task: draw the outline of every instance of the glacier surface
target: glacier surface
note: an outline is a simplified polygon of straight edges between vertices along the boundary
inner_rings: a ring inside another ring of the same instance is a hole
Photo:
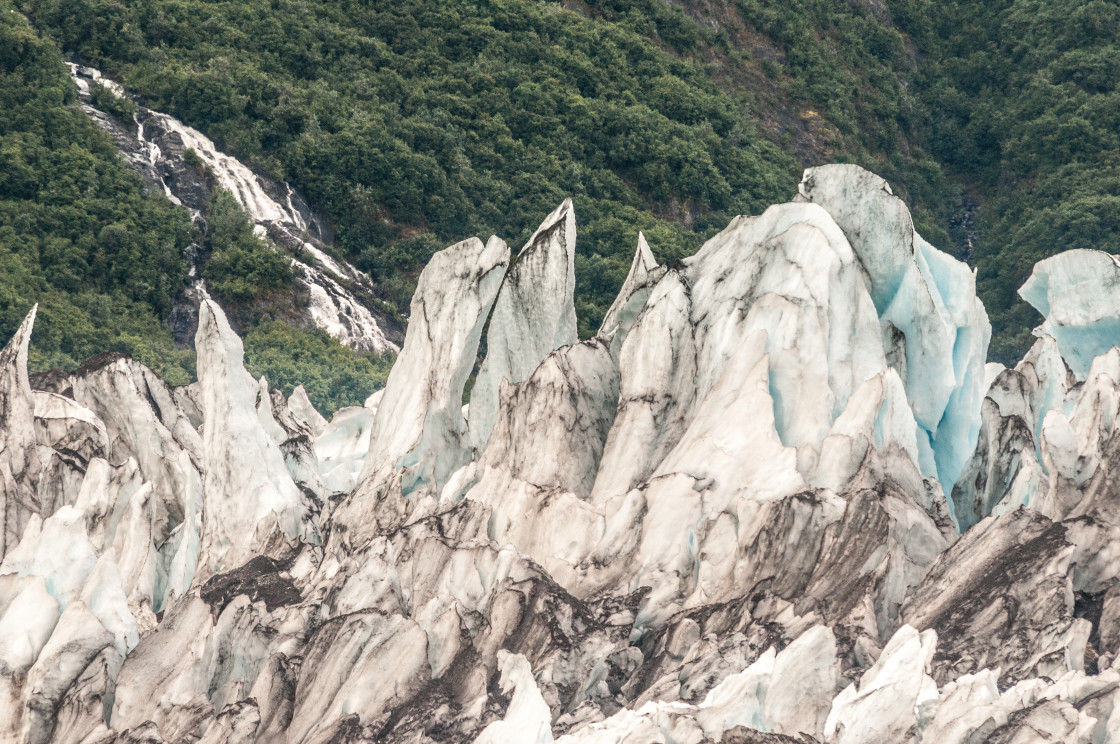
[[[639,235],[630,272],[594,339],[577,340],[572,299],[576,220],[570,201],[559,206],[515,258],[500,238],[466,240],[437,253],[419,278],[410,325],[385,389],[326,420],[298,387],[288,398],[245,372],[242,346],[219,306],[203,298],[196,337],[199,382],[172,389],[136,360],[102,354],[73,371],[28,376],[26,366],[35,310],[0,352],[0,741],[45,743],[358,742],[568,744],[1120,742],[1120,529],[1112,464],[1120,457],[1120,358],[1114,258],[1074,251],[1040,263],[1022,294],[1047,316],[1034,347],[1014,369],[985,364],[990,329],[969,268],[924,242],[885,181],[853,165],[809,169],[793,201],[733,221],[692,257],[666,268]],[[485,331],[487,349],[465,403]]]

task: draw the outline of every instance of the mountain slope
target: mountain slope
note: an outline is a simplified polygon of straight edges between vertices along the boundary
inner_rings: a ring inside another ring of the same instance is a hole
[[[1065,250],[1087,247],[1120,254],[1120,30],[1120,11],[1115,4],[1089,0],[1024,0],[927,2],[923,0],[892,0],[890,8],[905,8],[903,25],[924,55],[914,82],[931,115],[917,137],[979,201],[976,240],[969,259],[979,271],[979,287],[995,328],[994,356],[1007,365],[1018,359],[1031,343],[1030,330],[1038,321],[1038,314],[1015,296],[1038,260]]]
[[[829,45],[797,22],[801,10],[753,9],[739,14],[782,59],[766,86],[741,85],[766,59],[746,60],[730,35],[657,0],[640,3],[406,2],[387,4],[276,2],[266,6],[237,2],[193,3],[159,0],[129,6],[97,0],[27,0],[22,7],[66,49],[140,93],[150,105],[203,130],[222,147],[265,172],[291,181],[336,224],[339,247],[379,283],[386,297],[405,309],[417,271],[435,250],[470,235],[498,234],[518,245],[529,237],[540,214],[571,195],[581,224],[578,311],[581,337],[590,336],[624,278],[639,228],[659,258],[670,262],[690,253],[734,214],[749,214],[792,193],[803,159],[857,159],[886,172],[904,195],[911,182],[937,203],[953,191],[937,178],[936,165],[905,154],[905,90],[887,63],[861,51],[867,30],[883,26],[864,11],[824,13],[813,23],[846,24],[838,37],[845,64],[830,61]],[[884,55],[900,55],[899,32],[885,29]],[[940,244],[946,233],[924,216],[921,222]],[[871,106],[851,103],[853,86]],[[807,140],[795,133],[807,128],[818,132]]]
[[[38,334],[31,361],[36,368],[59,365],[73,367],[86,358],[105,351],[128,352],[156,369],[171,382],[189,382],[193,364],[188,355],[176,351],[164,323],[175,296],[187,281],[186,249],[194,236],[189,216],[162,197],[146,195],[139,180],[120,160],[112,143],[75,104],[76,90],[52,42],[42,40],[11,7],[0,7],[0,271],[0,332],[11,335],[34,301],[41,304]]]
[[[206,253],[205,265],[199,267],[223,302],[242,319],[241,329],[248,334],[249,364],[256,375],[264,374],[288,392],[303,381],[314,403],[326,411],[363,402],[370,388],[383,383],[391,357],[352,351],[320,331],[270,323],[268,303],[286,305],[282,318],[293,316],[291,272],[282,253],[253,234],[252,223],[228,194],[215,190],[214,198],[199,204],[202,219],[195,223],[187,209],[173,205],[161,191],[150,193],[111,140],[78,105],[77,89],[54,43],[44,39],[4,0],[0,4],[0,331],[11,335],[34,303],[40,305],[36,339],[30,350],[31,370],[73,369],[87,358],[107,352],[125,353],[147,364],[173,385],[189,383],[194,377],[194,351],[179,349],[168,327],[189,283],[190,256]],[[97,86],[96,103],[130,121],[130,103]]]

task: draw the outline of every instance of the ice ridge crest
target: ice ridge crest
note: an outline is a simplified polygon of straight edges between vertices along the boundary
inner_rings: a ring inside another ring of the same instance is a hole
[[[1120,742],[1120,531],[1111,464],[1120,454],[1120,353],[1112,330],[1120,314],[1106,254],[1065,254],[1040,264],[1022,294],[1047,316],[1034,348],[1014,370],[984,364],[990,330],[970,269],[924,242],[885,181],[853,165],[807,170],[796,199],[733,222],[688,260],[662,267],[640,234],[630,272],[594,339],[577,340],[573,299],[576,222],[570,200],[553,212],[516,258],[500,238],[465,240],[436,254],[419,278],[410,325],[386,388],[326,420],[298,388],[287,398],[244,370],[242,345],[216,303],[201,302],[197,337],[199,382],[172,389],[139,362],[106,354],[69,373],[26,374],[34,311],[0,353],[0,486],[5,520],[0,562],[0,742],[511,742],[946,743],[1023,741]],[[463,398],[487,328],[487,346],[466,407]]]

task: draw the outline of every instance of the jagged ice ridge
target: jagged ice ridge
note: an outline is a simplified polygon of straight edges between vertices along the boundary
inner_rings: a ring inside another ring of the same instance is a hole
[[[1120,264],[1102,252],[1072,251],[1040,263],[1021,294],[1047,317],[1034,347],[1014,370],[985,364],[990,328],[970,270],[917,236],[907,210],[882,179],[851,165],[808,169],[794,201],[733,222],[695,255],[671,267],[658,266],[642,236],[629,275],[595,338],[577,340],[573,299],[576,217],[566,200],[515,256],[501,239],[469,239],[437,253],[419,279],[407,334],[385,389],[325,420],[298,387],[288,399],[244,371],[242,345],[217,305],[205,299],[198,310],[198,383],[172,389],[139,362],[106,354],[67,374],[27,376],[34,310],[0,354],[0,741],[39,742],[658,742],[1120,742],[1120,499],[1109,464],[1120,458]],[[485,331],[487,352],[466,403],[463,396]]]

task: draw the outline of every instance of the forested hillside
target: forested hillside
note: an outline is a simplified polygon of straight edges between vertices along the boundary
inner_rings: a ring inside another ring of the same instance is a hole
[[[201,238],[186,209],[174,206],[161,195],[146,195],[140,178],[121,161],[110,138],[76,105],[76,91],[54,43],[44,39],[4,0],[0,0],[0,337],[8,338],[35,302],[40,305],[30,363],[33,370],[75,367],[84,359],[108,350],[128,354],[146,363],[174,385],[190,382],[194,374],[194,351],[176,349],[166,323],[174,298],[188,283],[187,245]],[[289,389],[303,381],[313,401],[325,410],[358,403],[385,379],[390,360],[349,350],[321,332],[298,329],[267,320],[248,329],[246,344],[250,369]],[[205,241],[212,256],[206,271],[214,290],[233,301],[254,299],[262,290],[283,281],[287,265],[253,235],[247,218],[228,195],[217,192],[206,215],[211,228]]]
[[[181,118],[266,173],[293,182],[336,223],[339,247],[380,282],[389,300],[406,306],[415,274],[435,249],[468,235],[500,234],[517,245],[564,196],[574,196],[579,226],[578,305],[582,334],[592,333],[627,270],[640,228],[663,262],[687,255],[736,213],[751,213],[790,196],[806,161],[856,158],[892,177],[905,193],[910,180],[931,194],[937,166],[902,155],[907,101],[884,61],[902,54],[902,38],[863,12],[847,8],[821,15],[757,6],[744,15],[771,48],[790,47],[783,64],[754,55],[726,31],[659,0],[636,3],[530,3],[514,0],[487,2],[192,2],[156,0],[125,5],[101,0],[32,0],[24,6],[36,23],[56,36],[66,51],[114,76],[144,96],[150,106]],[[839,28],[840,61],[814,35],[814,19]],[[868,29],[879,29],[884,39],[874,53],[863,50]],[[806,149],[796,137],[805,129],[815,130]]]
[[[93,350],[121,349],[189,376],[190,358],[171,352],[161,326],[169,298],[184,282],[180,249],[191,240],[189,219],[142,192],[75,105],[58,53],[96,66],[141,95],[148,106],[177,116],[256,169],[297,186],[335,227],[338,249],[377,281],[384,298],[405,312],[417,272],[434,250],[466,236],[500,234],[517,247],[563,197],[574,196],[578,220],[577,305],[582,336],[592,333],[627,269],[640,229],[662,262],[686,256],[737,213],[752,213],[791,196],[803,165],[853,160],[883,175],[909,203],[923,235],[979,267],[981,295],[993,319],[995,357],[1010,362],[1024,349],[1037,316],[1013,294],[1037,259],[1065,248],[1091,246],[1119,252],[1120,192],[1116,42],[1120,10],[1099,0],[825,2],[821,0],[564,1],[398,2],[115,0],[16,0],[47,43],[8,12],[3,31],[15,40],[2,52],[3,96],[18,96],[0,112],[6,217],[0,226],[6,298],[0,302],[0,331],[6,334],[31,298],[54,297],[41,325],[37,364],[71,364]],[[252,262],[225,262],[209,270],[232,288],[253,289]],[[122,302],[136,327],[121,330]],[[290,361],[272,377],[283,377],[299,366]],[[51,322],[65,307],[74,322]],[[344,384],[323,379],[323,391]]]
[[[99,352],[116,351],[131,354],[176,383],[189,382],[194,367],[189,354],[176,351],[164,323],[173,299],[186,282],[188,266],[185,251],[193,236],[189,214],[161,197],[145,195],[138,177],[119,159],[112,143],[75,104],[76,92],[53,43],[41,40],[20,15],[0,3],[0,336],[9,337],[35,301],[41,304],[31,362],[35,368],[70,367]]]
[[[943,2],[904,0],[889,6],[906,8],[906,15],[896,14],[921,51],[915,82],[930,114],[917,137],[979,202],[977,239],[968,258],[979,271],[979,290],[994,324],[993,356],[1007,363],[1018,359],[1030,342],[1030,332],[1039,316],[1015,295],[1039,259],[1070,248],[1093,248],[1120,254],[1120,5],[1100,0],[950,0]]]

